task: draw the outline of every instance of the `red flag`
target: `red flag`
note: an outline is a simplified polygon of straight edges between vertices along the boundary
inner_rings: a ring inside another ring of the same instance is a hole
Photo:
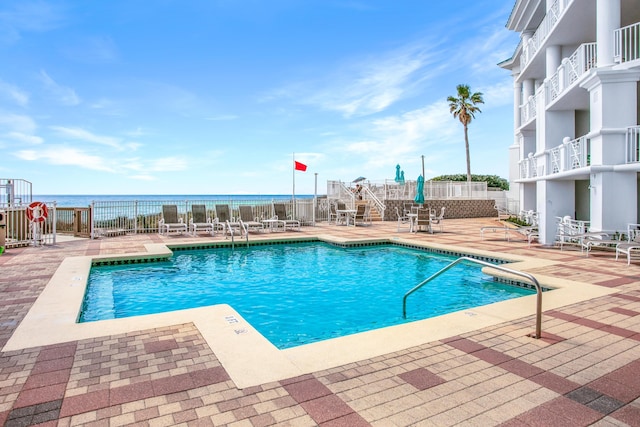
[[[294,161],[294,169],[297,170],[302,171],[306,171],[307,167],[308,166],[304,164],[297,161]]]

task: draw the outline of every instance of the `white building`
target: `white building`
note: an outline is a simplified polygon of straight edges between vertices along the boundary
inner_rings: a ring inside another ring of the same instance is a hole
[[[575,219],[589,221],[592,230],[625,232],[629,223],[639,223],[639,181],[640,163],[639,154],[640,116],[638,99],[640,92],[640,0],[517,0],[505,27],[520,34],[521,40],[512,57],[498,65],[512,72],[514,87],[514,144],[509,148],[511,196],[519,200],[520,210],[533,210],[539,213],[540,243],[553,244],[556,232],[557,217],[570,216]]]

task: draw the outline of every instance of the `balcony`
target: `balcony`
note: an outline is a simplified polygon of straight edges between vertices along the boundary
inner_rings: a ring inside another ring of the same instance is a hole
[[[535,118],[537,113],[537,96],[533,95],[524,103],[520,107],[520,115],[521,119],[520,124],[521,126],[525,125]]]
[[[637,23],[624,27],[614,31],[614,61],[617,63],[624,63],[640,59],[640,23]]]
[[[626,146],[626,163],[636,163],[640,162],[640,126],[636,126],[627,128],[626,136],[625,140]]]
[[[555,0],[540,24],[534,35],[530,38],[528,42],[523,45],[523,50],[520,59],[521,68],[524,69],[533,58],[542,45],[547,36],[550,34],[561,15],[574,0]]]
[[[563,59],[562,63],[558,68],[555,74],[545,81],[546,101],[548,105],[557,98],[573,84],[584,74],[588,72],[591,68],[595,68],[597,63],[596,58],[597,43],[586,43],[579,46],[576,50],[570,57]]]
[[[526,179],[535,178],[544,175],[544,170],[538,170],[538,158],[534,157],[532,153],[530,153],[527,159],[520,160],[520,179]]]
[[[582,136],[573,140],[566,139],[561,145],[545,151],[540,155],[534,157],[533,154],[529,154],[528,158],[520,161],[520,179],[528,179],[552,175],[578,169],[589,166],[589,140],[586,136]],[[638,135],[640,135],[640,126],[635,133],[637,148]]]

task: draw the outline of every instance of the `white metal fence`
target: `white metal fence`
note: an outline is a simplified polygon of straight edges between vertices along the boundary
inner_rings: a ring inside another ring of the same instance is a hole
[[[478,199],[482,200],[488,198],[488,188],[486,182],[446,181],[425,181],[423,188],[423,194],[425,199]],[[403,183],[399,183],[392,180],[386,180],[384,181],[366,181],[362,183],[366,188],[380,200],[410,200],[415,198],[417,190],[417,182],[408,180]],[[353,191],[349,191],[347,185],[339,181],[328,181],[327,190],[327,198],[331,200],[341,200],[346,201],[345,198],[353,199]]]
[[[34,246],[56,244],[57,211],[55,203],[46,204],[47,208],[47,212],[46,217],[30,218],[27,214],[29,208],[29,204],[13,205],[6,203],[0,203],[0,211],[4,220],[0,224],[1,241],[4,237],[4,247],[9,248],[33,245]]]
[[[242,200],[237,199],[229,200],[204,200],[192,199],[179,201],[173,200],[102,201],[94,201],[91,205],[92,238],[113,236],[125,234],[152,233],[158,232],[163,205],[176,205],[178,209],[178,216],[185,224],[189,224],[192,214],[192,205],[205,205],[207,216],[212,219],[216,218],[216,212],[217,206],[224,205],[228,206],[233,220],[240,217],[239,206],[247,205],[252,207],[254,218],[259,221],[274,218],[273,203],[281,203],[286,205],[287,215],[300,221],[302,225],[310,225],[328,218],[328,209],[325,198],[320,198],[316,200],[307,198],[291,200],[254,200],[250,199]]]

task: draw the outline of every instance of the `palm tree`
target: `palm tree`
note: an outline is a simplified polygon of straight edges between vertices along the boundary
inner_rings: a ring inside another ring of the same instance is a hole
[[[458,118],[464,127],[464,131],[466,155],[467,181],[471,183],[470,156],[468,134],[468,125],[475,116],[475,112],[481,112],[480,108],[475,105],[478,104],[484,104],[483,95],[481,92],[476,92],[471,94],[469,86],[464,84],[457,85],[457,97],[450,96],[446,99],[449,103],[450,113],[452,113],[454,118]]]

